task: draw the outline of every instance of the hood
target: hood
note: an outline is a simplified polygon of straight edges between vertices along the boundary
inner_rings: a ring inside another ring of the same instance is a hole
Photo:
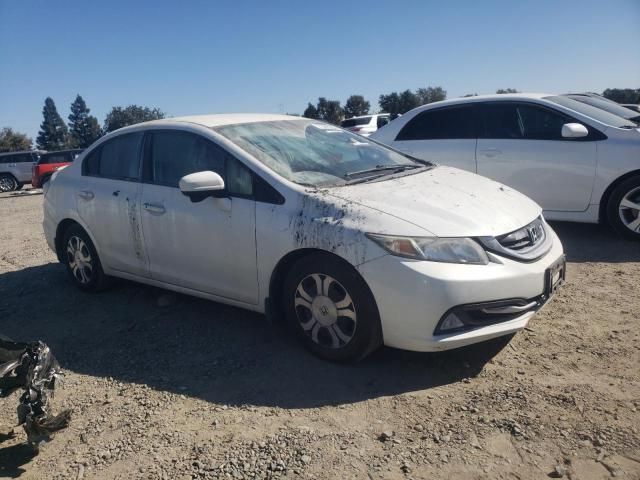
[[[425,230],[424,234],[443,237],[494,236],[510,232],[520,228],[532,221],[541,214],[541,207],[524,195],[510,188],[481,176],[451,167],[436,166],[432,169],[422,173],[376,182],[357,184],[330,189],[329,194],[345,201],[355,203],[393,216],[420,227]],[[390,231],[381,233],[395,233]]]

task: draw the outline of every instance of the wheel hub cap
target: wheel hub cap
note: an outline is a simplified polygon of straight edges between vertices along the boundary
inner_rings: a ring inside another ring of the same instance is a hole
[[[621,201],[619,207],[619,216],[624,225],[632,231],[636,233],[640,233],[640,187],[637,187],[626,194]]]
[[[91,281],[93,269],[91,253],[83,240],[76,236],[74,236],[69,239],[67,246],[67,256],[69,268],[77,281],[82,284],[86,284]]]
[[[357,317],[354,303],[350,295],[341,283],[329,275],[316,273],[307,276],[299,284],[296,290],[294,302],[297,318],[305,334],[315,343],[324,347],[334,349],[344,347],[354,336],[357,323]]]

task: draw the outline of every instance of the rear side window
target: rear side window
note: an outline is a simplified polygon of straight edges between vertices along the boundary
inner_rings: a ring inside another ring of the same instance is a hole
[[[99,148],[92,151],[85,159],[83,163],[83,174],[108,178],[127,180],[135,180],[139,179],[140,162],[140,153],[143,135],[142,133],[132,133],[119,136],[102,144]]]
[[[4,164],[9,163],[24,163],[31,162],[35,161],[33,155],[28,153],[26,154],[20,154],[8,155],[0,156],[0,163]]]
[[[431,110],[427,110],[418,114],[405,125],[396,137],[396,141],[421,140],[452,139],[468,139],[475,138],[474,119],[474,110],[473,106],[460,106]]]

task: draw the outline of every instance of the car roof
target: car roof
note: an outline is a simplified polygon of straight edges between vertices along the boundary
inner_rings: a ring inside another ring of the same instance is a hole
[[[133,126],[138,126],[143,125],[147,126],[156,125],[169,125],[179,123],[191,123],[200,125],[208,128],[236,124],[261,122],[270,121],[295,120],[304,119],[302,117],[278,114],[250,113],[235,113],[233,114],[220,114],[200,115],[176,117],[146,122]]]
[[[43,153],[39,151],[28,150],[24,150],[26,151],[18,151],[6,152],[0,153],[0,156],[4,156],[17,155],[24,154]]]
[[[433,105],[440,105],[471,102],[476,101],[499,100],[511,100],[534,99],[542,99],[551,96],[555,96],[554,94],[544,93],[511,93],[507,94],[478,95],[467,97],[459,97],[431,103],[422,106]]]
[[[40,156],[43,156],[56,154],[74,152],[81,152],[85,149],[64,149],[66,150],[50,151],[40,152]]]

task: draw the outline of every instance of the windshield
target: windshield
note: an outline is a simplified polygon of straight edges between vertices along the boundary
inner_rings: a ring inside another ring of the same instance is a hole
[[[638,126],[635,123],[619,116],[608,112],[602,109],[573,99],[565,96],[553,96],[551,97],[545,97],[545,99],[575,111],[591,118],[606,125],[619,128],[634,128]]]
[[[566,95],[570,98],[589,105],[595,106],[615,115],[637,122],[638,113],[614,102],[603,99],[581,95]]]
[[[315,186],[336,186],[350,183],[354,176],[358,177],[393,173],[394,169],[413,168],[424,166],[396,152],[364,138],[328,124],[313,120],[301,119],[228,125],[212,128],[217,132],[253,156],[275,172],[289,180],[299,184]]]

